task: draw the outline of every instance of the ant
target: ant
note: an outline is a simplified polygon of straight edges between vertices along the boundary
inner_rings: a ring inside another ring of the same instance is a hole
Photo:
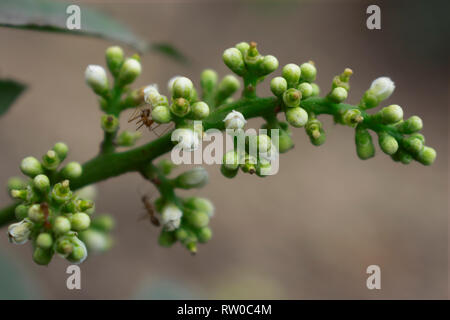
[[[170,126],[164,131],[161,135],[156,133],[154,130],[160,126],[160,124],[158,124],[152,128],[152,127],[155,122],[151,117],[151,108],[137,108],[130,117],[128,121],[128,123],[135,121],[136,119],[140,119],[135,124],[139,125],[136,130],[138,130],[143,126],[145,126],[159,137],[167,131]],[[138,110],[140,112],[137,114]]]
[[[145,210],[146,210],[149,217],[150,217],[150,221],[153,225],[157,227],[160,226],[160,222],[159,221],[156,217],[154,207],[151,202],[148,196],[147,195],[143,195],[145,196],[142,196],[141,201],[143,202]]]

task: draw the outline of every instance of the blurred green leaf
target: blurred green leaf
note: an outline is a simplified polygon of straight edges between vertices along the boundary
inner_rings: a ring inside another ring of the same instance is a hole
[[[6,79],[2,79],[4,80],[0,80],[0,117],[10,108],[13,103],[21,93],[25,90],[26,86],[12,80]]]
[[[66,9],[71,3],[63,2],[52,0],[0,0],[0,26],[41,31],[93,36],[121,42],[131,46],[140,52],[144,52],[148,50],[154,50],[160,52],[178,60],[184,60],[183,55],[172,46],[165,44],[150,44],[143,39],[137,36],[124,25],[113,18],[95,9],[79,4],[81,15],[81,30],[69,30],[66,26],[66,20],[71,15],[66,13]]]

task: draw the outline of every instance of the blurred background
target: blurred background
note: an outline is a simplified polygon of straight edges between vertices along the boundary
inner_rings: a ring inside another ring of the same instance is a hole
[[[140,200],[142,191],[156,196],[156,191],[137,174],[130,174],[98,183],[97,213],[111,213],[116,219],[115,246],[106,254],[89,258],[82,266],[82,290],[66,289],[66,260],[55,258],[47,268],[32,263],[30,245],[16,246],[8,243],[5,227],[0,234],[0,298],[117,299],[199,298],[286,299],[443,299],[448,297],[448,172],[449,6],[443,1],[248,1],[72,1],[82,7],[94,7],[120,20],[146,40],[170,42],[189,58],[189,63],[181,64],[152,51],[142,56],[143,72],[135,87],[157,82],[164,93],[168,79],[175,75],[186,75],[197,82],[203,68],[215,68],[222,76],[229,72],[220,59],[223,50],[241,41],[257,41],[262,54],[274,54],[281,65],[314,60],[318,69],[318,81],[323,93],[327,93],[333,76],[349,67],[354,70],[348,102],[357,103],[374,78],[389,75],[396,84],[395,93],[385,104],[396,103],[404,108],[406,117],[416,114],[423,118],[427,144],[435,148],[439,154],[433,166],[425,167],[415,162],[407,166],[395,163],[378,149],[376,158],[363,162],[356,157],[353,129],[334,125],[328,116],[322,117],[328,137],[323,147],[313,147],[302,129],[294,130],[295,149],[281,156],[279,174],[264,179],[242,174],[231,180],[222,177],[217,166],[207,166],[211,182],[207,187],[187,194],[209,197],[216,204],[216,214],[211,223],[214,238],[193,257],[180,244],[170,249],[159,248],[157,241],[158,231],[147,221],[138,221],[143,211]],[[30,86],[0,122],[0,182],[19,173],[19,160],[28,155],[40,156],[57,141],[66,141],[71,149],[70,160],[84,162],[97,154],[102,132],[99,125],[100,113],[95,96],[84,82],[84,69],[89,64],[104,64],[104,50],[115,42],[92,38],[0,28],[0,72],[2,77],[13,77]],[[371,3],[381,7],[381,30],[368,30],[366,8]],[[366,268],[373,264],[381,266],[381,290],[368,290]],[[153,133],[144,130],[142,144],[156,138]],[[258,90],[259,95],[270,95],[267,81]],[[1,207],[11,202],[4,191],[0,196]],[[134,129],[123,114],[122,129]],[[261,120],[251,120],[249,126],[259,127]],[[125,49],[130,56],[134,51],[129,47]]]

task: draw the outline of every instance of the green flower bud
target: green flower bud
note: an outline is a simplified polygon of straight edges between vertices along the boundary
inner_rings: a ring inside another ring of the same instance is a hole
[[[364,118],[362,117],[361,112],[359,109],[348,109],[350,110],[346,110],[342,117],[342,123],[351,127],[356,127],[359,123],[363,122]]]
[[[332,101],[336,103],[340,103],[347,99],[348,94],[346,89],[345,89],[341,87],[337,87],[333,89],[329,95],[329,97]]]
[[[189,234],[188,230],[182,227],[180,227],[174,232],[175,236],[178,241],[183,242],[187,239],[189,238]]]
[[[205,243],[209,241],[212,237],[212,230],[208,227],[203,227],[197,231],[197,237],[199,242],[201,243]]]
[[[53,227],[53,231],[58,234],[64,234],[70,231],[71,229],[71,224],[68,218],[62,216],[58,216],[54,221]]]
[[[348,92],[350,89],[349,81],[350,77],[353,73],[352,69],[346,68],[343,73],[334,77],[333,80],[332,85],[332,89],[334,89],[340,87],[344,89]]]
[[[31,234],[32,229],[34,225],[32,222],[27,219],[23,219],[23,220],[17,223],[15,223],[11,224],[8,228],[8,237],[10,242],[16,244],[23,244],[28,241],[29,238]]]
[[[186,218],[187,222],[195,228],[201,228],[206,227],[209,223],[209,215],[206,213],[202,211],[189,211],[189,214],[186,215]]]
[[[157,165],[164,175],[169,175],[172,171],[173,169],[177,167],[178,166],[168,159],[162,159]]]
[[[271,162],[267,160],[261,159],[259,160],[256,166],[256,172],[257,176],[262,177],[266,177],[269,172],[270,174],[271,170]]]
[[[66,157],[68,153],[69,149],[67,145],[66,144],[62,142],[59,142],[54,145],[53,149],[56,153],[61,162],[62,161],[66,158]]]
[[[63,237],[59,237],[56,241],[56,245],[55,248],[56,252],[63,256],[64,257],[66,257],[73,251],[74,247],[73,242],[72,244],[71,237],[69,236],[61,236]]]
[[[226,153],[223,158],[223,166],[227,169],[231,171],[234,171],[238,169],[239,165],[239,157],[236,151],[230,151]]]
[[[138,139],[141,138],[142,134],[140,131],[131,132],[129,131],[124,131],[119,134],[119,135],[117,139],[117,144],[120,146],[129,147],[134,146]],[[167,109],[167,112],[169,112],[167,108],[168,107],[163,107]]]
[[[88,256],[88,252],[86,247],[84,243],[76,237],[73,237],[72,240],[73,245],[73,249],[71,253],[67,256],[67,260],[68,260],[73,263],[78,264],[82,263],[87,257]]]
[[[413,159],[412,156],[403,149],[400,146],[398,150],[394,155],[391,156],[394,161],[399,161],[406,165],[407,164],[409,164],[412,160]]]
[[[311,96],[318,96],[320,92],[320,90],[319,86],[315,83],[311,83],[312,88],[313,90]]]
[[[137,59],[133,58],[127,58],[123,64],[122,65],[118,75],[118,84],[121,86],[125,86],[135,81],[135,80],[141,73],[142,67],[141,69],[141,64]]]
[[[271,55],[265,55],[260,66],[260,75],[266,75],[271,73],[277,69],[279,64],[277,58]]]
[[[14,189],[25,189],[27,186],[27,182],[21,178],[19,177],[10,177],[12,178],[8,179],[7,186],[8,191],[10,191]]]
[[[238,169],[233,170],[229,169],[223,164],[222,164],[220,169],[223,176],[227,178],[233,178],[237,175],[238,171]]]
[[[384,124],[391,124],[396,123],[402,120],[403,118],[403,112],[402,108],[398,105],[391,105],[381,109],[378,114]]]
[[[242,76],[245,72],[246,70],[242,53],[236,48],[230,48],[225,50],[222,57],[224,62],[230,70],[231,70],[238,75]]]
[[[42,192],[48,192],[50,188],[50,183],[49,179],[46,175],[40,174],[41,175],[37,175],[33,180],[33,184],[35,188]]]
[[[181,222],[181,218],[183,214],[182,212],[176,205],[172,204],[167,204],[167,205],[163,207],[161,215],[162,220],[162,224],[167,231],[172,231],[178,228],[179,228]]]
[[[67,201],[72,197],[72,193],[69,186],[69,180],[64,180],[63,182],[59,183],[56,184],[53,188],[51,194],[53,200],[58,203],[63,203]]]
[[[49,233],[40,233],[36,239],[36,245],[41,248],[44,249],[49,249],[51,248],[53,244],[53,240],[51,234]]]
[[[282,77],[276,77],[272,79],[270,84],[270,88],[272,92],[275,96],[280,97],[287,89],[287,81]]]
[[[315,81],[317,72],[316,68],[312,62],[306,62],[308,63],[304,63],[300,66],[301,72],[301,79],[302,81],[311,82]]]
[[[200,79],[200,83],[202,88],[204,92],[213,92],[216,86],[217,86],[218,78],[217,72],[211,69],[205,69],[202,73]]]
[[[313,89],[312,85],[306,82],[302,82],[304,83],[299,84],[298,89],[302,94],[302,98],[305,99],[312,96],[313,94]]]
[[[163,247],[171,247],[177,240],[176,235],[175,237],[175,232],[171,232],[164,230],[162,230],[159,236],[158,241],[159,245]],[[179,228],[177,231],[180,230]]]
[[[89,253],[100,253],[105,252],[110,249],[113,243],[112,239],[109,235],[97,230],[89,229],[79,233],[79,237],[81,241],[85,244],[87,248]]]
[[[57,154],[54,150],[49,150],[42,158],[42,166],[47,169],[50,170],[56,170],[60,164],[61,162]]]
[[[279,134],[278,145],[278,152],[280,153],[284,153],[293,148],[294,146],[293,140],[292,139],[290,135],[284,130],[280,130]]]
[[[28,190],[24,189],[25,190],[18,190],[14,189],[10,191],[10,193],[11,197],[15,199],[20,199],[26,201],[28,198]]]
[[[318,120],[314,118],[312,119],[310,118],[307,123],[305,127],[306,133],[309,135],[307,136],[314,137],[316,140],[321,134],[320,130],[322,127],[322,123]]]
[[[422,143],[425,143],[425,138],[422,134],[418,133],[415,133],[411,134],[411,137],[414,137],[422,141]]]
[[[70,179],[70,180],[78,178],[82,175],[82,166],[77,162],[69,162],[61,171],[62,177],[66,179]]]
[[[108,114],[104,114],[101,118],[101,126],[104,131],[108,133],[112,133],[116,132],[119,128],[119,122],[118,118],[113,115]]]
[[[28,218],[32,221],[37,223],[41,223],[45,221],[45,217],[46,218],[44,213],[41,209],[41,206],[38,204],[34,204],[30,206],[28,210]]]
[[[111,216],[107,215],[101,215],[92,220],[91,227],[104,232],[109,232],[113,229],[115,224],[114,220]]]
[[[396,153],[399,147],[398,143],[396,139],[390,135],[384,132],[381,132],[378,134],[379,138],[379,144],[382,151],[389,155],[392,155]]]
[[[206,170],[202,167],[197,167],[180,174],[175,180],[175,184],[177,188],[187,189],[196,188],[200,188],[204,186],[208,181],[208,174]]]
[[[221,81],[218,86],[217,93],[219,100],[224,100],[234,94],[240,87],[240,83],[238,79],[235,76],[231,75],[226,75]]]
[[[250,155],[246,154],[244,159],[244,163],[240,165],[241,169],[244,173],[248,173],[252,174],[256,173],[256,169],[257,159],[254,157]]]
[[[257,136],[258,151],[261,153],[266,153],[270,151],[271,149],[272,142],[270,137],[269,136],[264,134],[261,134]]]
[[[82,231],[88,229],[91,221],[89,216],[86,213],[80,212],[78,213],[73,214],[70,220],[71,226],[72,229],[76,231]]]
[[[326,140],[326,136],[325,131],[321,128],[320,127],[319,134],[310,135],[310,140],[313,145],[318,146],[322,145]]]
[[[357,153],[358,157],[363,160],[369,159],[375,155],[375,149],[372,140],[372,138],[368,130],[362,127],[358,126],[355,131],[355,141]]]
[[[241,52],[242,56],[245,56],[247,53],[250,47],[249,43],[247,42],[241,42],[237,44],[236,45],[235,47]]]
[[[193,210],[201,211],[207,213],[209,217],[212,217],[214,213],[214,206],[211,201],[205,198],[197,197],[190,197],[185,199],[183,203],[185,207],[186,207]]]
[[[174,100],[170,107],[170,111],[175,115],[181,117],[183,117],[188,114],[190,110],[190,106],[189,101],[183,98],[178,98]]]
[[[382,101],[386,99],[394,92],[395,86],[391,79],[387,77],[381,77],[374,80],[371,85],[369,89],[365,93],[362,100],[362,104],[366,109],[375,107]]]
[[[298,128],[303,126],[307,123],[308,119],[308,115],[306,111],[302,108],[301,107],[297,107],[295,108],[289,108],[286,112],[286,121],[291,125]]]
[[[282,70],[282,77],[286,79],[289,88],[293,88],[296,87],[300,79],[301,74],[301,70],[299,66],[295,64],[291,63],[286,65],[285,65]]]
[[[396,128],[402,133],[406,134],[410,134],[415,133],[419,131],[423,128],[423,123],[421,118],[417,116],[413,116],[411,117],[405,121],[400,122],[396,124]]]
[[[28,214],[29,206],[22,204],[20,204],[16,206],[15,211],[15,216],[17,220],[22,220],[27,217],[28,217]]]
[[[170,109],[165,106],[161,105],[154,108],[153,109],[151,113],[151,116],[154,121],[161,124],[170,122],[172,119],[170,112]],[[182,102],[187,100],[181,98],[180,99],[176,99],[178,100],[182,99],[183,101]],[[182,108],[184,108],[186,105],[183,104]]]
[[[106,54],[105,54],[107,65],[110,71],[115,77],[118,75],[122,65],[124,61],[124,53],[121,47],[117,46],[111,46],[106,50]]]
[[[22,160],[20,167],[21,171],[26,175],[32,178],[38,175],[43,173],[43,169],[41,164],[36,158],[32,157],[27,157]]]
[[[433,148],[426,146],[424,146],[417,156],[417,160],[424,165],[431,165],[435,160],[436,156],[436,152]]]
[[[300,91],[294,88],[290,88],[283,93],[283,101],[287,107],[293,108],[301,106],[300,105],[300,101],[302,97],[302,95]]]
[[[210,110],[208,105],[205,102],[201,101],[199,102],[197,102],[192,105],[192,114],[195,120],[200,120],[204,119],[209,116],[209,114]]]
[[[33,254],[33,258],[34,262],[40,265],[47,265],[50,263],[53,254],[51,250],[44,249],[40,247],[36,247],[34,250]]]
[[[249,49],[245,52],[247,53],[243,56],[247,68],[254,72],[258,70],[257,69],[262,62],[263,58],[259,53],[258,51],[256,42],[250,42],[250,44]]]
[[[191,80],[185,77],[178,77],[174,82],[172,88],[172,95],[174,99],[179,98],[183,98],[189,100],[190,100],[192,95],[192,91],[195,89]]]
[[[403,140],[403,145],[406,150],[413,155],[417,155],[424,147],[424,142],[423,144],[422,140],[415,137],[408,137]]]
[[[86,68],[85,73],[85,78],[86,82],[93,90],[96,94],[101,95],[105,95],[108,91],[108,80],[106,72],[103,67],[102,67],[98,65],[90,65]]]

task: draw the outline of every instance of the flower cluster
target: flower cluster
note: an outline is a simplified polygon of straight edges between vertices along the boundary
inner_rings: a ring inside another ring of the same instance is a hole
[[[78,178],[82,175],[82,166],[76,162],[70,162],[58,171],[58,168],[68,154],[68,146],[63,143],[58,143],[43,156],[41,161],[33,157],[28,157],[22,160],[20,169],[29,178],[28,182],[16,177],[9,179],[8,188],[12,197],[20,201],[15,210],[15,215],[19,222],[11,224],[8,228],[8,236],[11,242],[17,244],[23,244],[31,239],[34,248],[33,260],[40,265],[47,265],[55,253],[65,258],[72,263],[82,263],[89,253],[84,242],[79,237],[82,232],[88,232],[91,224],[90,216],[94,210],[94,202],[80,197],[70,189],[70,180]],[[102,233],[101,237],[108,237]]]

